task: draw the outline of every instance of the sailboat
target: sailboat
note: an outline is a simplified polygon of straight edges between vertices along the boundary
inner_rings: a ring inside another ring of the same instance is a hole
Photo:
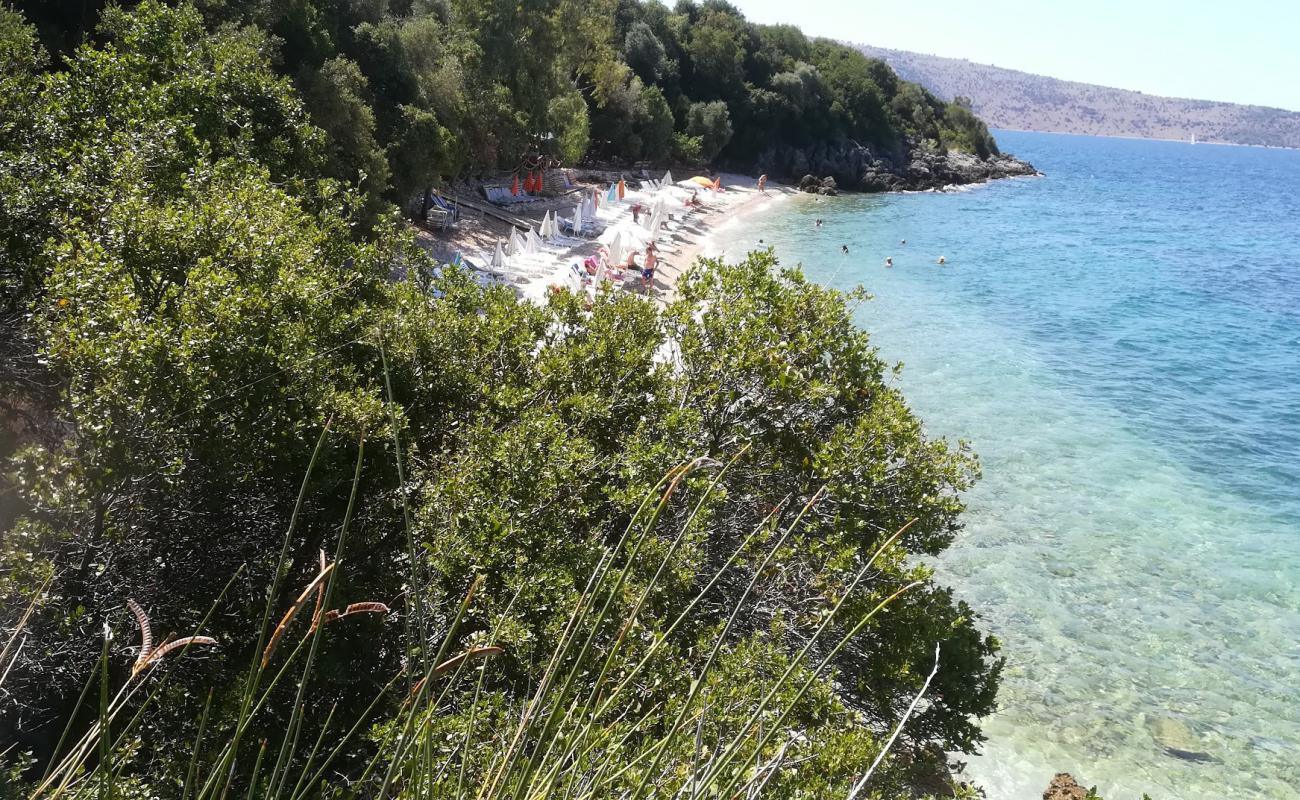
[[[1197,138],[1195,133],[1192,133],[1189,143],[1193,145],[1197,144]]]

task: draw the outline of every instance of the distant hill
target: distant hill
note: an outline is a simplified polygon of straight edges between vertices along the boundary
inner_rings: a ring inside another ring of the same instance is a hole
[[[1198,141],[1300,148],[1300,113],[1259,106],[1161,97],[1137,92],[1063,80],[962,60],[860,45],[863,53],[885,61],[903,78],[922,84],[946,101],[962,95],[971,98],[973,111],[992,127],[999,128],[1147,138],[1189,140],[1194,134]]]

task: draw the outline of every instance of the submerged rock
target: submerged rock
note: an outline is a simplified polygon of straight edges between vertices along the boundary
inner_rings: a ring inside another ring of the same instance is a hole
[[[1172,717],[1160,717],[1152,720],[1149,726],[1154,740],[1167,755],[1187,761],[1199,763],[1214,762],[1215,758],[1203,749],[1203,745],[1192,729],[1185,723]]]

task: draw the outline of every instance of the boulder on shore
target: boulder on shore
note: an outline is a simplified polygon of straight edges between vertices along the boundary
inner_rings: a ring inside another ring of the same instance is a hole
[[[1058,773],[1052,780],[1048,788],[1042,794],[1043,800],[1087,800],[1088,792],[1068,773]]]

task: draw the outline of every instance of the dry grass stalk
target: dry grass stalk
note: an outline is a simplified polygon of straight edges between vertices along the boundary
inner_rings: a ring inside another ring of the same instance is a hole
[[[136,675],[148,664],[150,656],[153,650],[153,640],[150,621],[145,611],[134,599],[127,599],[127,606],[134,617],[140,630],[141,636],[141,646],[135,662],[132,668],[132,676]]]
[[[286,612],[272,634],[263,654],[261,665],[263,669],[267,666],[279,642],[288,626],[294,619],[309,597],[318,590],[335,566],[331,564],[323,567],[316,577],[311,581]]]
[[[457,669],[463,662],[477,658],[484,658],[498,655],[504,652],[504,648],[497,646],[484,646],[482,647],[474,647],[437,665],[431,672],[431,677],[439,677],[447,672]],[[426,679],[421,678],[412,689],[411,694],[412,699],[418,695],[424,686]]]
[[[219,643],[213,638],[205,636],[190,636],[171,641],[167,641],[160,647],[154,649],[152,629],[148,615],[134,599],[127,599],[127,606],[136,620],[141,632],[141,647],[131,673],[133,678],[171,653],[191,645],[214,646]]]
[[[356,614],[372,613],[387,614],[391,610],[382,602],[357,602],[349,605],[341,612],[336,609],[326,612],[320,619],[319,624],[328,624],[337,620]]]

